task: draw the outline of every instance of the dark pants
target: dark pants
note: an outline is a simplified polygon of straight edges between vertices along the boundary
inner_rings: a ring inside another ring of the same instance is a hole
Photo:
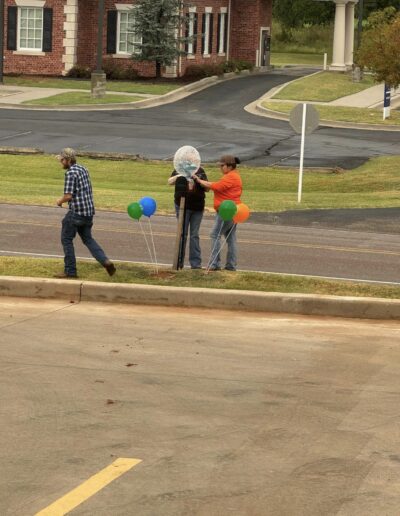
[[[76,258],[73,244],[73,240],[78,232],[84,244],[89,250],[93,257],[102,265],[108,260],[103,250],[93,238],[91,232],[93,224],[93,217],[87,217],[76,214],[69,210],[62,222],[61,241],[64,251],[64,268],[65,274],[73,276],[76,275]]]

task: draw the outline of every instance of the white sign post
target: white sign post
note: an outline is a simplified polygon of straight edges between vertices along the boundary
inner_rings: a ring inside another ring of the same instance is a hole
[[[307,104],[305,103],[303,104],[302,123],[301,141],[300,164],[299,174],[298,195],[298,203],[301,203],[302,191],[303,177],[304,163],[304,159],[305,137],[306,120],[307,110]]]
[[[303,103],[304,104],[299,104],[290,112],[290,124],[297,134],[301,134],[300,168],[299,171],[298,198],[298,203],[301,203],[302,193],[303,176],[304,166],[305,136],[310,134],[315,131],[319,124],[319,113],[314,106]]]

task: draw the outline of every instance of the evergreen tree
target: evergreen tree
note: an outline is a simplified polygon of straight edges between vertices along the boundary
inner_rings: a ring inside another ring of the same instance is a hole
[[[187,16],[184,15],[183,10],[185,3],[183,0],[137,0],[133,8],[134,14],[133,31],[137,34],[142,35],[142,43],[135,45],[139,52],[132,56],[134,60],[155,62],[156,66],[156,77],[160,77],[161,73],[162,67],[172,65],[179,55],[184,55],[185,53],[182,49],[182,45],[188,39],[179,35],[185,33],[184,29],[187,24]]]

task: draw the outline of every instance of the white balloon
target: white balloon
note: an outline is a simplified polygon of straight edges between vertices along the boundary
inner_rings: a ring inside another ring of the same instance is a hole
[[[195,147],[189,146],[184,146],[176,151],[174,158],[174,167],[179,176],[183,176],[189,179],[198,171],[201,165],[201,158],[199,153]]]

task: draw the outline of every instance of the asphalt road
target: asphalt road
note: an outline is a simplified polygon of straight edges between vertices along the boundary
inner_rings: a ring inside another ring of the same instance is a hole
[[[247,515],[252,516],[398,516],[400,503],[400,473],[398,400],[400,391],[399,323],[237,313],[219,311],[29,300],[1,298],[0,303],[0,393],[0,427],[1,439],[0,514],[5,515],[32,515],[58,501],[57,508],[44,514],[65,514],[58,500],[77,487],[71,514],[78,516],[187,516]],[[122,457],[142,461],[107,486],[98,478],[91,493],[82,483]]]
[[[305,227],[290,225],[270,224],[262,222],[241,224],[238,229],[239,249],[239,269],[249,270],[374,281],[399,283],[400,233],[384,233],[384,225],[379,226],[379,232],[367,231],[365,224],[350,230],[345,225],[340,229],[333,226],[315,227],[312,223]],[[0,208],[0,254],[6,255],[63,256],[59,237],[61,220],[65,213],[65,209],[8,205],[2,204]],[[113,260],[141,262],[150,261],[142,230],[150,237],[150,225],[144,216],[142,226],[124,214],[97,212],[93,234]],[[152,216],[151,223],[159,263],[172,264],[175,239],[176,221],[172,216]],[[213,221],[213,217],[205,217],[201,227],[201,242],[203,253],[203,265],[207,265],[210,254],[210,243],[209,236]],[[90,257],[89,252],[77,239],[77,256]]]
[[[204,162],[216,161],[221,154],[231,153],[240,157],[248,164],[257,165],[279,164],[295,166],[299,163],[300,137],[293,132],[288,123],[257,116],[244,111],[243,107],[259,98],[273,87],[294,79],[311,71],[306,69],[299,71],[289,69],[222,82],[175,103],[142,110],[81,112],[17,110],[2,109],[0,121],[0,145],[7,146],[41,148],[50,153],[55,153],[67,145],[82,150],[131,153],[154,159],[170,159],[180,146],[189,144],[199,148]],[[336,166],[344,168],[353,168],[373,156],[399,154],[399,133],[322,128],[306,139],[305,166]]]

